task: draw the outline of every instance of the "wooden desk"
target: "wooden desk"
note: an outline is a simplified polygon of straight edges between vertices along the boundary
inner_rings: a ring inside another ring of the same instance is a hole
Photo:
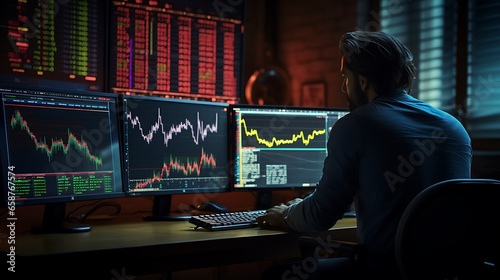
[[[142,221],[118,224],[94,225],[91,232],[59,234],[23,234],[16,237],[16,276],[33,271],[38,276],[48,276],[52,279],[59,274],[67,279],[72,279],[73,275],[69,276],[63,271],[69,269],[82,278],[91,279],[98,279],[101,274],[103,279],[113,279],[111,271],[115,270],[119,276],[124,268],[127,275],[142,275],[172,271],[271,260],[299,259],[300,255],[297,240],[300,234],[254,228],[210,232],[203,229],[194,230],[193,225],[185,221],[154,222]],[[355,218],[346,218],[341,220],[330,231],[315,235],[328,236],[335,239],[353,240],[355,233]],[[2,253],[8,251],[8,242],[1,242]]]

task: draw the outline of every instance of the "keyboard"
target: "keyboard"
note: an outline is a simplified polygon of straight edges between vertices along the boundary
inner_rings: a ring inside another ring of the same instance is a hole
[[[220,230],[225,230],[242,228],[257,227],[258,225],[256,218],[266,213],[266,210],[250,210],[248,211],[231,212],[223,213],[217,213],[203,214],[191,216],[189,220],[190,223],[195,225],[195,229],[200,228],[200,227],[211,231]]]

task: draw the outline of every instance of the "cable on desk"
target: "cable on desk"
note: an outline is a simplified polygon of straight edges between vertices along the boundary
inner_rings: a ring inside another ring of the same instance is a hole
[[[119,203],[115,202],[106,202],[98,203],[99,202],[99,201],[93,203],[85,205],[80,206],[75,209],[69,213],[68,214],[65,220],[71,222],[79,222],[83,221],[88,217],[94,212],[99,209],[105,207],[111,207],[115,208],[115,212],[109,215],[112,216],[116,216],[120,213],[121,209],[121,205]],[[94,205],[90,210],[83,214],[76,216],[72,214],[76,212],[76,211],[82,208],[91,206]]]

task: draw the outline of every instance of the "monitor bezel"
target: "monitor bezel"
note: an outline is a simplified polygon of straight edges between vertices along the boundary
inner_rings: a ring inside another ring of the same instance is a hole
[[[229,104],[221,102],[213,102],[201,100],[170,98],[160,96],[142,95],[132,95],[120,95],[120,99],[121,123],[123,127],[121,128],[122,134],[122,151],[123,161],[127,160],[126,151],[125,129],[126,121],[125,123],[126,113],[124,99],[129,99],[131,98],[137,101],[142,101],[142,100],[155,102],[185,105],[192,106],[208,106],[214,108],[226,109],[226,115],[225,113],[226,122],[223,127],[226,131],[225,140],[228,145],[229,143],[228,135],[229,135],[229,118],[228,114],[229,110]],[[227,178],[223,187],[217,188],[211,187],[189,188],[183,189],[182,191],[178,189],[170,190],[163,190],[139,192],[131,192],[128,185],[128,171],[126,165],[123,166],[123,190],[126,197],[138,197],[151,196],[155,197],[190,194],[205,194],[226,193],[231,191],[231,186],[230,184],[232,180],[230,172],[230,158],[229,151],[226,149],[227,156],[225,169]]]
[[[75,194],[71,196],[51,196],[38,199],[29,199],[20,201],[16,201],[15,206],[17,207],[37,205],[59,204],[69,202],[88,201],[119,198],[126,197],[123,188],[123,176],[121,143],[121,139],[119,107],[119,99],[117,94],[106,92],[79,90],[57,89],[40,87],[15,85],[8,86],[0,85],[0,99],[10,91],[14,93],[23,93],[23,91],[28,94],[39,92],[44,92],[56,94],[71,94],[98,98],[100,97],[113,99],[115,104],[114,108],[115,110],[114,114],[115,127],[113,135],[117,139],[111,143],[118,145],[116,152],[117,158],[113,159],[119,166],[112,171],[120,173],[113,177],[120,181],[115,181],[115,192],[95,194],[87,194],[79,195]],[[2,130],[2,137],[0,137],[0,151],[2,171],[0,173],[1,182],[8,182],[9,176],[7,165],[8,165],[7,157],[9,153],[7,150],[6,135],[3,135],[4,130]],[[2,186],[0,206],[5,207],[9,204],[8,185]],[[0,108],[0,114],[4,114],[3,104]],[[3,124],[1,124],[0,128],[4,129]],[[14,168],[14,174],[16,172]]]
[[[265,186],[259,185],[252,187],[244,186],[246,187],[236,187],[236,173],[234,169],[236,166],[235,162],[236,160],[236,151],[237,147],[235,142],[236,132],[235,109],[255,109],[278,110],[304,110],[332,112],[340,111],[342,112],[349,113],[349,108],[345,107],[328,107],[306,106],[275,105],[267,104],[261,105],[244,103],[246,104],[231,104],[229,110],[230,140],[230,159],[233,164],[231,187],[231,191],[236,192],[258,192],[285,191],[289,190],[296,191],[304,191],[309,192],[315,189],[317,185],[302,186],[296,185],[289,185],[280,187],[276,185],[270,186]]]

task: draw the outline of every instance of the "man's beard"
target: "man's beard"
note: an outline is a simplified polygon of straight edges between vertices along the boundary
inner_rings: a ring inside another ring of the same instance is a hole
[[[349,104],[349,109],[351,112],[355,110],[357,108],[368,103],[368,94],[362,90],[359,84],[358,80],[357,80],[355,81],[354,82],[354,86],[353,91],[349,93],[351,94],[346,94],[346,97]]]

